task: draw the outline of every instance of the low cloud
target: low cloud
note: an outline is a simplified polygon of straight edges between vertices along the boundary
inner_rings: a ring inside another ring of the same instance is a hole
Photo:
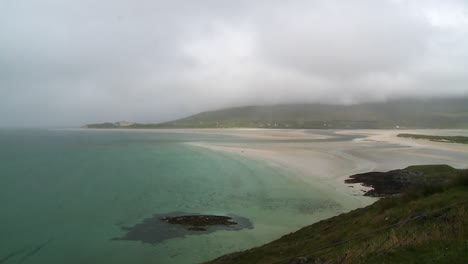
[[[401,97],[453,96],[468,95],[468,5],[463,1],[390,0],[386,1],[283,1],[116,1],[26,0],[22,1],[4,1],[0,3],[0,117],[4,126],[74,126],[94,122],[124,120],[143,122],[159,122],[210,109],[241,105],[298,102],[355,103],[366,101],[380,101]]]

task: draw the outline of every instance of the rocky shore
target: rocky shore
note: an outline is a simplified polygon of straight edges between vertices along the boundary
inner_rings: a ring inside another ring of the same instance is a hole
[[[370,172],[352,175],[347,180],[346,178],[345,183],[360,183],[367,187],[372,187],[373,189],[368,191],[364,194],[365,196],[380,197],[388,196],[397,194],[401,193],[406,189],[420,184],[424,174],[417,172],[399,169],[386,172]]]
[[[402,169],[393,170],[386,172],[370,172],[352,175],[344,182],[349,184],[356,183],[360,183],[364,186],[374,188],[368,191],[363,195],[374,197],[385,197],[400,194],[406,191],[431,186],[439,186],[450,183],[454,179],[452,174],[456,174],[456,170],[454,168],[447,165],[426,165],[424,166],[412,166]]]

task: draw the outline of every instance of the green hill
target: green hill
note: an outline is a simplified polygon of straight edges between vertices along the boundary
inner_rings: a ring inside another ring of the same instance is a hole
[[[468,144],[468,137],[462,136],[442,136],[426,135],[414,134],[410,134],[402,133],[404,134],[399,134],[396,136],[400,137],[418,139],[426,139],[431,141],[440,142],[453,143]]]
[[[367,128],[375,129],[382,128],[468,128],[468,98],[459,98],[457,99],[406,99],[396,100],[380,103],[367,103],[352,105],[302,104],[290,104],[240,107],[204,112],[170,122],[155,124],[137,124],[127,125],[121,128],[229,128],[233,127],[248,128],[336,128],[340,129]],[[110,123],[88,125],[87,128],[119,128],[120,126]]]
[[[465,263],[468,258],[468,170],[457,170],[445,165],[413,166],[404,169],[410,171],[425,174],[429,181],[446,182],[441,185],[429,185],[415,189],[406,190],[404,194],[381,199],[370,206],[352,211],[308,226],[296,232],[284,236],[277,240],[259,247],[244,251],[223,256],[208,263],[289,263],[293,264],[308,263]],[[435,180],[439,178],[445,181]]]

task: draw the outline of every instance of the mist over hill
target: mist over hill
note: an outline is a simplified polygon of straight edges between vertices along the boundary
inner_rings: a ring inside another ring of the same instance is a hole
[[[188,117],[164,123],[152,124],[125,123],[125,127],[118,123],[107,123],[86,125],[90,128],[300,128],[323,129],[364,129],[395,128],[468,128],[468,98],[453,98],[451,99],[403,99],[384,102],[378,102],[349,105],[307,104],[288,104],[253,106],[237,107],[199,113]]]

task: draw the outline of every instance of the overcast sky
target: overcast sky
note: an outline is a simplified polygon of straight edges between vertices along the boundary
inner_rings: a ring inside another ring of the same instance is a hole
[[[319,1],[249,0],[226,1],[216,0],[166,0],[0,0],[0,121],[3,126],[76,126],[96,122],[125,120],[143,122],[160,122],[207,110],[241,105],[298,102],[353,103],[365,101],[379,101],[406,96],[468,96],[468,1],[394,0]]]

